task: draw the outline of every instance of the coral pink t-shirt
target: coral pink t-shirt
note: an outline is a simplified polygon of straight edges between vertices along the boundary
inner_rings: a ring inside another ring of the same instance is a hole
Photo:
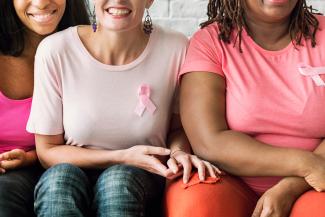
[[[28,118],[30,113],[31,105],[32,98],[28,98],[23,100],[15,100],[7,98],[0,90],[0,154],[17,148],[27,151],[34,149],[35,147],[34,135],[26,131],[26,126]]]
[[[216,73],[224,78],[226,82],[226,118],[230,129],[247,134],[260,141],[274,146],[301,149],[312,151],[319,145],[325,135],[325,86],[318,86],[311,76],[302,74],[298,67],[303,65],[316,68],[311,69],[325,74],[325,51],[325,16],[317,16],[321,30],[316,34],[317,46],[312,48],[310,41],[303,41],[303,46],[294,46],[292,42],[284,49],[277,51],[267,51],[254,42],[244,30],[242,37],[242,47],[243,53],[239,53],[238,46],[233,47],[233,43],[228,44],[218,40],[218,29],[217,24],[212,24],[196,33],[191,40],[185,63],[180,74],[196,71]],[[282,177],[241,177],[256,192],[261,193],[277,183]],[[325,75],[319,76],[325,81]]]

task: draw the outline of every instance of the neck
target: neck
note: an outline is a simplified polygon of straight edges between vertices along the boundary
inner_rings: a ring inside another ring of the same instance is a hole
[[[246,20],[248,27],[250,31],[250,36],[252,37],[255,42],[264,48],[270,50],[279,50],[285,48],[291,40],[289,32],[289,26],[290,20],[288,19],[275,22],[265,22],[254,18],[249,16],[246,16]]]
[[[34,57],[36,53],[37,48],[39,44],[44,37],[45,36],[42,36],[30,31],[28,31],[25,38],[25,47],[24,51],[22,55],[25,57],[30,57],[34,59]]]
[[[129,63],[133,61],[142,53],[146,46],[149,40],[149,36],[145,34],[142,30],[140,26],[132,30],[124,32],[119,32],[104,30],[99,29],[99,31],[91,35],[92,39],[91,41],[95,57],[105,64],[114,65],[124,65]]]

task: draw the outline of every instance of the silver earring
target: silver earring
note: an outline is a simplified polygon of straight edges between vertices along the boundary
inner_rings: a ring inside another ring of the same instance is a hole
[[[143,26],[143,31],[147,34],[151,34],[153,29],[153,25],[151,17],[149,13],[149,11],[150,10],[146,9],[146,15]]]

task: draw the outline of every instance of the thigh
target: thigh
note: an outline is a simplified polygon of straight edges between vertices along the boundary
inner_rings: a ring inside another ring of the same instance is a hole
[[[291,217],[325,217],[325,193],[323,192],[317,192],[313,190],[312,190],[305,193],[301,196],[297,200],[293,206],[290,216]]]
[[[0,175],[0,208],[2,217],[27,217],[34,216],[33,207],[33,196],[34,188],[43,170],[39,165],[33,165],[35,166],[9,171],[4,174]]]
[[[250,217],[258,199],[257,195],[239,179],[233,177],[228,175],[221,177],[220,181],[213,184],[199,183],[197,173],[192,176],[190,181],[194,183],[198,183],[185,188],[181,179],[168,183],[167,186],[164,199],[165,213],[165,217],[198,217],[196,216],[205,217]]]
[[[35,211],[37,215],[46,217],[49,216],[54,217],[69,216],[78,217],[85,216],[89,211],[89,207],[92,195],[91,187],[88,178],[84,172],[79,168],[70,164],[60,164],[50,168],[43,174],[35,188]]]
[[[131,216],[135,217],[138,216],[152,216],[149,209],[155,207],[155,212],[159,213],[156,207],[161,204],[159,200],[162,195],[164,184],[164,179],[157,176],[144,170],[126,165],[115,165],[105,170],[99,177],[94,189],[95,196],[94,199],[94,207],[97,211],[99,216]],[[153,215],[153,216],[157,216],[157,214]]]

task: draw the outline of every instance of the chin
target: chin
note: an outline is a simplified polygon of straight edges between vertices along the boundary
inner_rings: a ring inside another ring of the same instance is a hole
[[[56,27],[51,27],[47,28],[41,27],[43,28],[35,29],[32,31],[41,36],[46,36],[55,32],[56,31]]]

